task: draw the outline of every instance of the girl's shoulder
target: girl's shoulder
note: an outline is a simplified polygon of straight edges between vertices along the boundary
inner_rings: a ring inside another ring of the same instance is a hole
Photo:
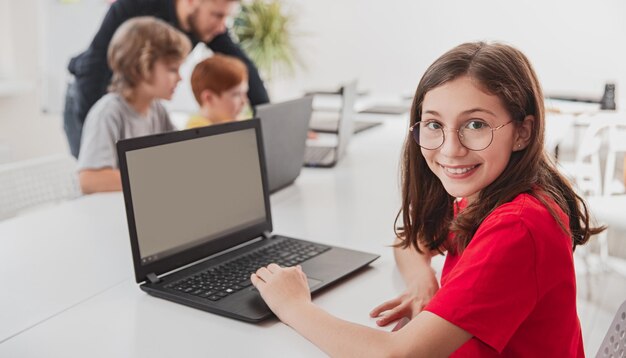
[[[485,218],[482,224],[487,226],[496,225],[508,225],[516,223],[522,226],[530,232],[538,233],[542,233],[550,232],[555,233],[561,231],[561,227],[558,222],[564,223],[564,227],[569,227],[569,218],[551,197],[541,191],[537,191],[532,194],[526,193],[520,194],[509,202],[501,205]]]
[[[501,215],[505,214],[526,215],[530,215],[543,212],[548,210],[532,195],[527,193],[521,193],[509,202],[501,205],[494,210],[493,214],[497,214]]]
[[[529,216],[542,215],[549,212],[546,207],[536,196],[541,196],[549,206],[559,208],[554,201],[546,195],[540,192],[536,192],[539,194],[532,195],[528,193],[522,193],[518,195],[512,200],[497,207],[488,215],[486,219],[494,217],[499,217],[504,215]],[[457,198],[454,202],[454,213],[455,215],[464,210],[468,205],[467,199],[463,198]]]
[[[511,201],[501,205],[494,210],[492,214],[500,215],[509,214],[513,214],[522,217],[531,217],[548,215],[551,216],[550,211],[554,211],[558,213],[564,214],[555,201],[545,193],[541,191],[536,191],[532,193],[522,193],[518,195]]]

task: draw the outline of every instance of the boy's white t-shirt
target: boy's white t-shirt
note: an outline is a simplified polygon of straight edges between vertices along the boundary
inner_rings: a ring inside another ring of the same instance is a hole
[[[136,112],[120,94],[110,93],[104,96],[92,107],[87,116],[82,133],[78,165],[79,170],[91,169],[114,168],[119,168],[116,146],[118,140],[172,131],[174,128],[165,109],[157,99],[152,102],[148,114],[144,116]]]

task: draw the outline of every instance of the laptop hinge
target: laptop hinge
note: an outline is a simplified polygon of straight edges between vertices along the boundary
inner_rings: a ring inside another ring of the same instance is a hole
[[[263,234],[263,238],[265,239],[269,239],[273,236],[272,235],[269,231],[264,231]]]
[[[155,284],[161,282],[161,280],[157,275],[153,273],[150,273],[146,275],[147,279],[151,282],[149,283]]]

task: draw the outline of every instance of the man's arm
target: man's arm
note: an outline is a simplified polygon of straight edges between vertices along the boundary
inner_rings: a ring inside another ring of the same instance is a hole
[[[84,194],[90,194],[100,192],[122,191],[120,171],[118,169],[106,168],[96,170],[92,169],[81,170],[79,174],[79,179],[81,190]]]
[[[255,65],[238,45],[234,43],[227,30],[227,32],[217,36],[210,42],[206,45],[214,52],[215,52],[236,57],[243,61],[246,65],[248,69],[249,86],[248,97],[252,106],[267,103],[269,102],[269,97],[263,82]]]

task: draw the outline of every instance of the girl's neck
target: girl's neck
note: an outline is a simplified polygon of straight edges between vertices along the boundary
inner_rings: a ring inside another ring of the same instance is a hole
[[[141,91],[135,91],[134,95],[125,97],[126,100],[133,109],[139,114],[143,116],[147,115],[149,112],[151,103],[154,99],[153,97],[141,93]]]

